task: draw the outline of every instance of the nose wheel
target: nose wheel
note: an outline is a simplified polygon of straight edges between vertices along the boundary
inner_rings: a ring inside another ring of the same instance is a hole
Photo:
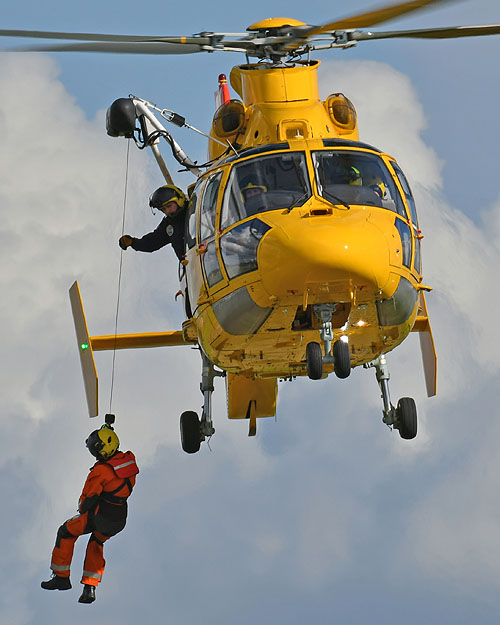
[[[349,345],[347,341],[347,337],[342,337],[333,343],[334,336],[331,319],[336,308],[336,304],[320,304],[313,307],[314,312],[322,322],[319,331],[321,339],[323,340],[325,357],[323,356],[320,344],[316,342],[311,342],[306,345],[306,364],[308,377],[315,380],[323,378],[323,364],[328,363],[333,363],[334,367],[334,372],[337,377],[343,379],[349,377],[351,370],[351,362]]]
[[[390,377],[388,369],[385,355],[381,354],[377,359],[370,363],[364,365],[366,368],[375,367],[377,381],[381,390],[381,395],[383,403],[383,420],[388,426],[398,430],[401,438],[408,440],[415,438],[417,434],[417,411],[415,402],[412,398],[404,397],[399,400],[396,408],[392,405],[389,390],[389,381]]]
[[[317,380],[322,378],[323,372],[323,358],[322,354],[321,347],[318,342],[309,342],[306,347],[306,357],[307,373],[309,378],[313,380]]]

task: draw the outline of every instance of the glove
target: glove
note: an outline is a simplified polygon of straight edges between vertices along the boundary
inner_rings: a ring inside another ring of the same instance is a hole
[[[99,502],[99,495],[92,495],[94,496],[84,498],[83,501],[79,502],[79,510],[80,514],[84,514],[86,512],[95,508]]]
[[[119,245],[121,249],[126,250],[132,243],[132,237],[129,235],[123,235],[119,240]]]

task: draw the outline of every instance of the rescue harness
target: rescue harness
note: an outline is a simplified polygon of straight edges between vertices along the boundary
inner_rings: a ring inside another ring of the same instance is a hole
[[[100,497],[101,501],[114,505],[123,505],[132,492],[133,488],[130,478],[140,472],[136,462],[133,452],[127,451],[122,458],[118,458],[114,457],[110,459],[99,461],[99,464],[106,464],[110,466],[117,477],[123,478],[123,482],[116,488],[111,491],[103,491]],[[128,495],[119,497],[115,494],[119,492],[126,486],[130,489]]]

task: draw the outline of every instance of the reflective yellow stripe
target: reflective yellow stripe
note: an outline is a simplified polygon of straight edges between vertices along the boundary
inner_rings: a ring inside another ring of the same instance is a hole
[[[84,570],[83,573],[83,577],[87,577],[93,579],[95,579],[101,581],[102,579],[102,575],[100,574],[91,572]]]
[[[135,461],[130,461],[123,464],[114,466],[113,468],[116,470],[116,469],[120,469],[130,465],[135,464]]]
[[[51,570],[56,571],[69,571],[70,569],[70,565],[59,565],[51,564]]]

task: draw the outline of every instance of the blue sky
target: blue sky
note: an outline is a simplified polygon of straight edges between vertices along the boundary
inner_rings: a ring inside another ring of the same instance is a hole
[[[498,475],[498,330],[493,317],[499,305],[496,289],[500,252],[500,198],[496,181],[498,160],[498,37],[450,42],[374,41],[345,52],[321,54],[321,94],[343,90],[358,108],[361,137],[396,156],[412,182],[424,236],[424,280],[436,289],[427,297],[439,356],[439,395],[426,399],[418,343],[412,336],[389,358],[392,397],[414,396],[419,406],[420,427],[418,439],[408,443],[382,425],[379,393],[373,372],[356,369],[348,380],[281,382],[277,418],[259,422],[257,438],[247,438],[247,423],[229,423],[225,417],[224,383],[217,379],[214,412],[216,435],[195,457],[181,452],[177,421],[183,409],[199,410],[199,356],[187,348],[118,353],[113,407],[123,448],[136,451],[141,470],[126,530],[106,545],[107,570],[95,605],[77,605],[84,540],[75,551],[71,593],[47,593],[38,586],[47,575],[57,525],[72,515],[91,459],[82,442],[97,423],[87,418],[67,291],[78,277],[92,334],[107,334],[114,328],[126,143],[106,137],[103,112],[113,100],[132,92],[178,112],[199,129],[209,129],[217,77],[240,60],[235,54],[156,58],[106,57],[99,55],[0,55],[0,162],[1,320],[3,402],[0,411],[0,491],[7,510],[1,518],[3,567],[10,572],[0,602],[0,621],[14,625],[87,623],[89,617],[127,625],[156,622],[221,624],[330,622],[349,623],[498,623],[500,584]],[[43,7],[31,2],[4,8],[3,27],[140,34],[188,34],[204,30],[239,31],[260,18],[281,14],[315,24],[353,11],[351,2],[336,2],[325,12],[324,3],[255,3],[235,10],[232,2],[210,5],[195,0],[184,13],[179,6],[154,2],[139,11],[134,3],[87,3],[78,7],[48,0]],[[180,305],[172,300],[177,289],[175,256],[169,248],[153,255],[125,253],[119,331],[176,329],[182,321]],[[158,223],[146,207],[148,195],[162,180],[148,155],[132,149],[126,230],[139,235]],[[392,23],[394,28],[500,22],[500,9],[494,0],[469,0]],[[108,409],[111,355],[98,354],[102,412]],[[192,158],[204,160],[206,145],[183,128],[174,134]],[[354,9],[372,8],[374,2],[359,0]]]

